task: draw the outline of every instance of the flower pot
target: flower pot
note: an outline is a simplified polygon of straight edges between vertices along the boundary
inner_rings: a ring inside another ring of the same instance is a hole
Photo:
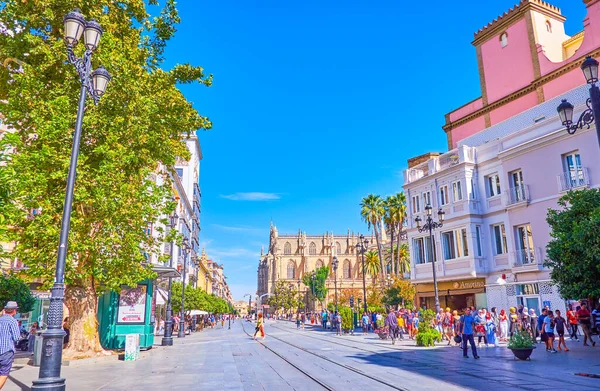
[[[513,352],[514,356],[520,360],[525,360],[529,359],[532,353],[535,346],[534,346],[530,348],[511,348],[509,349]]]

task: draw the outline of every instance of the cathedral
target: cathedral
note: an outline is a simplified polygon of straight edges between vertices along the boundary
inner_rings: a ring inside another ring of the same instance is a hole
[[[276,227],[271,223],[269,247],[266,254],[262,250],[258,268],[258,286],[257,293],[259,297],[266,294],[273,293],[275,284],[281,280],[288,282],[298,289],[302,296],[306,301],[308,310],[319,309],[308,292],[308,287],[302,283],[303,276],[323,266],[329,266],[331,274],[327,282],[329,292],[324,305],[334,301],[334,277],[332,263],[334,256],[338,258],[337,279],[337,289],[353,288],[362,289],[362,261],[361,252],[356,249],[360,235],[349,232],[345,235],[336,235],[327,232],[321,235],[309,235],[301,231],[294,235],[279,234]],[[370,241],[369,249],[376,249],[375,236],[369,235],[365,237]],[[371,284],[372,280],[368,275],[366,281],[367,287]],[[266,302],[266,296],[261,302]]]

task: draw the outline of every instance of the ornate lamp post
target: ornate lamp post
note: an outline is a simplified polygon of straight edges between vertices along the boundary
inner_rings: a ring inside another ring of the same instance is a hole
[[[362,269],[363,291],[363,301],[364,311],[366,314],[367,310],[366,287],[365,270],[365,262],[364,255],[367,249],[369,244],[369,240],[364,238],[364,235],[360,234],[359,241],[356,245],[357,252],[362,253]]]
[[[60,377],[61,368],[63,339],[65,335],[62,325],[63,319],[64,285],[64,276],[69,234],[75,180],[85,106],[87,93],[97,105],[112,76],[102,66],[93,71],[91,60],[93,52],[97,48],[103,31],[100,25],[94,20],[86,21],[78,9],[64,16],[64,38],[69,62],[74,65],[80,79],[81,85],[76,122],[66,188],[54,283],[51,293],[50,305],[48,315],[48,329],[42,334],[43,340],[43,351],[38,379],[33,381],[32,390],[44,390],[61,391],[66,389],[65,379]],[[83,34],[85,51],[82,58],[77,57],[73,50]]]
[[[173,346],[172,330],[173,332],[172,307],[172,303],[171,299],[172,291],[172,277],[169,277],[168,284],[168,295],[166,311],[166,316],[164,336],[162,339],[161,344],[163,346]],[[170,229],[173,230],[177,227],[178,219],[179,218],[175,210],[170,217]],[[169,265],[172,269],[173,265],[173,260],[174,240],[172,240],[170,244],[170,258]]]
[[[439,313],[440,309],[437,280],[436,271],[436,262],[433,241],[433,237],[432,233],[433,229],[441,228],[443,225],[444,216],[445,212],[440,208],[438,211],[438,222],[433,221],[432,216],[432,208],[430,204],[425,207],[426,213],[426,220],[425,224],[421,227],[421,218],[417,216],[415,219],[419,232],[429,231],[430,242],[432,250],[432,260],[433,280],[435,297],[435,301],[436,313]]]
[[[251,299],[252,295],[250,294],[246,294],[242,297],[244,297],[248,296],[249,297],[248,302],[248,307],[249,307],[248,311],[248,315],[251,315]]]
[[[337,315],[338,309],[338,305],[337,286],[337,274],[338,262],[339,262],[336,256],[334,256],[333,259],[332,263],[332,267],[334,272],[334,282],[335,302],[335,312]]]
[[[313,306],[314,308],[315,296],[315,282],[316,276],[314,272],[313,273],[311,276],[312,284],[311,283],[311,288],[313,299]]]
[[[300,300],[301,295],[300,292],[300,280],[298,280],[297,283],[297,289],[298,299],[297,306],[299,310],[301,305]]]
[[[589,92],[590,98],[587,99],[586,104],[588,108],[581,114],[576,124],[573,124],[573,118],[574,106],[564,98],[561,103],[557,108],[558,113],[562,124],[566,127],[569,134],[573,134],[579,129],[586,127],[589,129],[591,124],[595,124],[599,145],[600,143],[600,89],[596,84],[598,81],[598,69],[599,65],[598,61],[593,58],[588,56],[581,66],[583,72],[586,80],[590,87]]]
[[[182,297],[180,317],[179,325],[178,338],[184,338],[185,336],[185,286],[187,259],[191,249],[187,238],[184,238],[182,243],[183,247],[183,262],[182,285]]]

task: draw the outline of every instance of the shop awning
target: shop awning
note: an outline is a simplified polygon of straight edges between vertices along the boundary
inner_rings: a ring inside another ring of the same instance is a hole
[[[159,305],[164,305],[168,299],[168,292],[164,289],[157,286],[156,289],[156,294],[157,292],[156,299],[156,304]]]
[[[196,315],[208,315],[208,312],[201,310],[191,310],[189,313],[189,315],[193,316]]]
[[[157,274],[157,278],[170,278],[168,277],[176,278],[180,277],[180,273],[174,268],[166,266],[153,265],[153,269]]]
[[[451,291],[445,290],[439,290],[439,296],[449,296],[458,295],[471,294],[482,293],[486,292],[484,288],[476,288],[474,289],[469,289],[449,290]],[[432,292],[421,292],[416,294],[418,295],[416,296],[425,297],[434,297],[436,293]]]

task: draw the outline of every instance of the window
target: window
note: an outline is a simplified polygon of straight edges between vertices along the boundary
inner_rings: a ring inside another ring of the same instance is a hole
[[[420,200],[418,195],[414,195],[416,196],[412,196],[412,203],[413,213],[419,213],[420,211]]]
[[[547,32],[552,33],[552,26],[550,22],[551,21],[546,21],[545,25],[546,27]]]
[[[291,253],[291,244],[286,242],[284,245],[284,254],[286,255],[290,255]]]
[[[441,206],[446,205],[449,203],[448,186],[446,185],[440,187],[440,204]]]
[[[467,235],[466,228],[445,232],[441,234],[442,240],[442,247],[444,259],[447,260],[468,256],[468,248]]]
[[[345,260],[343,266],[343,278],[346,279],[350,279],[351,277],[351,264],[349,260]]]
[[[586,185],[585,184],[584,174],[579,153],[578,151],[563,155],[563,164],[565,171],[565,177],[567,188],[573,188]]]
[[[295,277],[295,265],[294,261],[289,261],[287,267],[287,279],[294,279]]]
[[[423,206],[429,205],[432,206],[431,197],[431,192],[429,191],[427,191],[422,193],[423,202]]]
[[[146,229],[145,228],[145,233],[149,236],[151,236],[153,232],[153,223],[148,223]],[[37,214],[35,212],[36,210],[34,208],[33,212],[33,215]]]
[[[342,252],[341,248],[341,244],[338,242],[336,242],[336,254],[341,254]]]
[[[476,194],[476,188],[475,183],[473,178],[470,179],[471,189],[471,199],[475,200],[477,199]]]
[[[477,256],[481,257],[482,256],[481,239],[481,228],[480,226],[476,226],[476,240],[477,252]]]
[[[517,249],[516,253],[517,257],[517,264],[528,264],[534,262],[534,249],[531,228],[529,224],[525,224],[527,225],[516,226],[517,244]]]
[[[507,244],[505,228],[504,224],[498,224],[492,226],[493,230],[494,240],[494,247],[495,255],[507,254]]]
[[[525,190],[523,178],[523,174],[521,170],[518,170],[510,173],[511,189],[510,193],[511,201],[516,202],[525,200]]]
[[[486,189],[488,198],[497,196],[501,194],[500,180],[498,174],[496,173],[489,176],[485,177]]]
[[[462,200],[462,193],[461,182],[459,181],[457,181],[452,183],[453,197],[454,202]]]
[[[181,168],[176,168],[176,172],[179,177],[182,178],[183,178],[183,169]]]
[[[313,242],[311,242],[309,246],[309,255],[316,255],[317,253],[316,244]]]
[[[501,34],[500,39],[501,47],[503,48],[507,46],[508,44],[508,34],[505,32]]]
[[[415,264],[422,264],[432,262],[433,258],[433,250],[431,244],[430,238],[428,237],[413,239],[414,246],[414,250]]]

